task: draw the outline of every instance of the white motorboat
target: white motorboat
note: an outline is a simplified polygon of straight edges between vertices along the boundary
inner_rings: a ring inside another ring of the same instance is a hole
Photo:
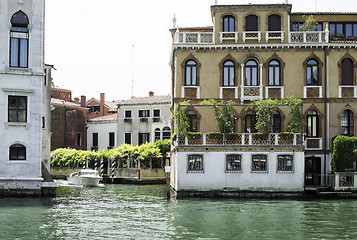
[[[79,172],[75,172],[71,173],[67,179],[68,183],[77,185],[90,186],[97,186],[99,185],[99,181],[103,179],[102,178],[98,173],[96,170],[88,169],[84,169]]]

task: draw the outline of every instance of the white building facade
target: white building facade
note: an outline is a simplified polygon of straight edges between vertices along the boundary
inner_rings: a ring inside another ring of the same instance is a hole
[[[42,187],[44,186],[41,169],[41,163],[45,158],[49,167],[49,156],[43,156],[44,151],[49,154],[49,140],[44,140],[43,136],[49,136],[48,132],[44,133],[43,127],[49,120],[50,113],[43,114],[49,109],[49,102],[44,101],[44,95],[46,84],[44,58],[44,0],[28,0],[24,1],[10,0],[0,1],[0,53],[0,113],[0,130],[2,137],[0,144],[0,191],[18,194],[40,195]],[[43,142],[46,145],[43,150]]]
[[[125,143],[130,144],[134,146],[143,144],[147,142],[154,142],[158,140],[170,139],[171,135],[170,112],[171,98],[169,95],[159,96],[154,96],[153,92],[149,92],[149,97],[132,97],[131,99],[124,101],[118,103],[118,119],[117,140],[118,146]]]
[[[117,134],[117,114],[113,114],[105,116],[102,117],[94,118],[87,122],[87,150],[106,150],[118,147],[117,146],[117,142],[116,138]]]

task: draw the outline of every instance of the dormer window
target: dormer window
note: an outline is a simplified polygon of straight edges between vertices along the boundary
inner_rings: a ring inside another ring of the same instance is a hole
[[[29,39],[28,32],[28,28],[29,20],[26,14],[22,11],[18,11],[13,15],[11,19],[10,42],[10,67],[14,67],[27,68],[28,66],[28,37]]]
[[[223,17],[223,32],[235,32],[235,18],[233,16],[229,15]]]
[[[248,15],[245,20],[246,20],[245,32],[246,31],[258,31],[258,17],[254,15]]]

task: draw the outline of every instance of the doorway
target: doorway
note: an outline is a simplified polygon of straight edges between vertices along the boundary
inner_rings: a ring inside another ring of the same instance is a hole
[[[306,157],[305,160],[305,186],[320,186],[321,184],[321,158],[319,157]]]

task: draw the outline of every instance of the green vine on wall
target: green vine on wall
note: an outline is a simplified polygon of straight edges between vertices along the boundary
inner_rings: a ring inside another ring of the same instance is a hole
[[[171,121],[175,122],[174,123],[175,128],[174,131],[176,133],[180,133],[181,136],[187,136],[189,131],[189,121],[185,113],[187,108],[190,104],[190,102],[188,99],[187,101],[180,102],[180,103],[175,105],[173,112],[172,110]],[[175,135],[171,136],[174,137]]]

